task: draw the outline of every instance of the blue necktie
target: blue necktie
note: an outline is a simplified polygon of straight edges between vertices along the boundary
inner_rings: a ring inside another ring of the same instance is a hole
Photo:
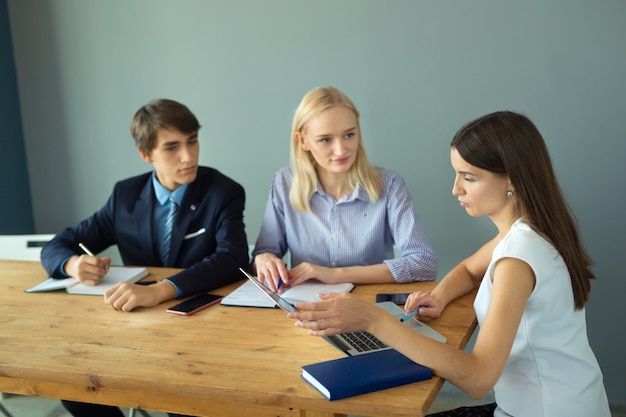
[[[169,258],[171,235],[174,221],[178,210],[178,206],[171,195],[169,200],[170,206],[170,210],[166,218],[164,225],[164,231],[161,254],[162,254],[163,265],[167,266]]]

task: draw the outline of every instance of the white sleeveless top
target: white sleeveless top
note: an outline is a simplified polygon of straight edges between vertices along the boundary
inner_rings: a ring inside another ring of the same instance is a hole
[[[553,246],[519,219],[512,226],[508,233],[493,251],[492,259],[479,288],[474,304],[479,324],[483,323],[492,294],[492,282],[495,265],[501,258],[516,258],[525,262],[533,269],[536,279],[536,285],[528,301],[509,356],[502,374],[494,388],[497,406],[494,416],[537,417],[611,417],[601,371],[588,342],[586,327],[585,310],[575,310],[570,276],[563,259]]]

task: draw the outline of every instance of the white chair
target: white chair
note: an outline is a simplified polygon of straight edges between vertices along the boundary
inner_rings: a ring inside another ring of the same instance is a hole
[[[6,260],[39,261],[42,247],[54,237],[54,234],[31,234],[27,235],[0,235],[0,259]],[[11,414],[0,401],[0,412],[9,417],[13,417]],[[0,399],[3,399],[4,394],[0,392]]]
[[[31,234],[27,235],[0,235],[0,259],[6,260],[39,261],[42,247],[54,237],[54,234]]]

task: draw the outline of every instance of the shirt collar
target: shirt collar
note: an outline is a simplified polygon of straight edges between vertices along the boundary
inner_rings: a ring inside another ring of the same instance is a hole
[[[343,197],[337,202],[348,202],[352,201],[357,200],[369,201],[369,196],[365,189],[359,185],[361,184],[357,182],[357,184],[353,190],[350,194]],[[315,192],[322,196],[332,198],[329,194],[326,193],[318,179]]]
[[[152,182],[155,193],[156,198],[160,205],[166,204],[171,195],[178,206],[180,206],[184,195],[187,188],[189,184],[184,184],[180,186],[175,190],[171,191],[164,187],[158,180],[156,176],[156,172],[153,170],[152,177]]]

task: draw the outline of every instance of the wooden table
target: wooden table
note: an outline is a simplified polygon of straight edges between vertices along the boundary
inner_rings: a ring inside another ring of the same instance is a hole
[[[327,400],[301,378],[301,365],[338,358],[343,355],[321,338],[307,336],[304,330],[295,327],[282,310],[238,307],[214,306],[188,317],[166,313],[165,308],[178,302],[174,300],[158,306],[127,313],[113,310],[98,296],[69,295],[63,291],[25,294],[24,290],[48,278],[38,262],[0,261],[0,392],[64,399],[202,416],[319,417],[352,414],[363,416],[424,416],[444,382],[439,376],[430,380],[332,402]],[[472,306],[473,295],[469,295],[448,306],[441,318],[428,323],[447,337],[449,344],[463,349],[477,324]],[[353,292],[373,301],[376,293],[430,290],[436,283],[359,285]],[[174,269],[148,268],[151,273],[145,280],[161,279],[175,273]],[[214,291],[224,296],[238,286],[240,282]]]

